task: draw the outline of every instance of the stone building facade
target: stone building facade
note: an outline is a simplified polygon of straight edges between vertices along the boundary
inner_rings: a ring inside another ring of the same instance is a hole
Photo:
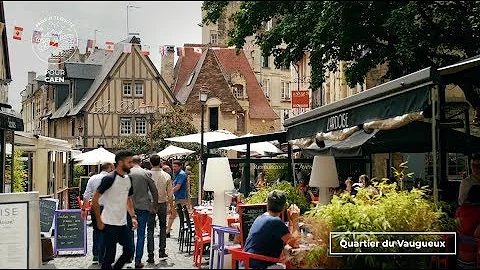
[[[279,129],[278,116],[270,105],[255,77],[243,52],[237,53],[235,49],[199,44],[184,44],[185,55],[179,58],[175,66],[168,67],[165,63],[171,63],[170,58],[173,58],[173,51],[168,51],[166,56],[162,57],[162,75],[166,81],[175,81],[172,88],[176,98],[193,115],[195,127],[200,131],[201,121],[201,104],[199,100],[199,94],[203,86],[209,92],[204,111],[205,131],[225,129],[238,135],[242,135],[249,132],[256,134],[267,133]],[[174,74],[173,78],[169,78],[168,74]]]

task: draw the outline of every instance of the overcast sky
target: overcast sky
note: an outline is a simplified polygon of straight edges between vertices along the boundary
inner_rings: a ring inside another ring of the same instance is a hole
[[[142,44],[150,45],[150,58],[160,71],[160,62],[159,45],[166,45],[183,46],[184,43],[201,43],[201,29],[198,25],[201,21],[201,1],[176,2],[172,1],[164,2],[144,2],[140,1],[124,2],[91,1],[79,2],[32,2],[22,1],[17,2],[5,1],[4,5],[5,13],[12,81],[9,87],[9,102],[18,113],[21,108],[21,98],[20,93],[27,83],[27,71],[36,71],[38,75],[47,69],[47,64],[41,61],[34,53],[31,42],[32,34],[36,24],[48,16],[61,16],[73,23],[81,42],[94,38],[94,29],[100,30],[97,34],[97,45],[102,48],[106,41],[118,42],[126,38],[127,34],[126,24],[127,8],[128,4],[140,7],[139,9],[131,8],[129,12],[129,30],[140,34]],[[13,40],[13,32],[14,26],[24,27],[22,41]]]

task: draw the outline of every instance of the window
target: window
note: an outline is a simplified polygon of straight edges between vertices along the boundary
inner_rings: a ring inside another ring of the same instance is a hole
[[[269,57],[267,56],[263,56],[262,65],[263,68],[268,68],[269,66]]]
[[[135,133],[138,134],[146,134],[146,119],[144,118],[136,118],[135,121]]]
[[[281,82],[282,90],[281,99],[284,100],[289,100],[290,98],[290,83],[285,81],[283,81]]]
[[[189,86],[192,82],[195,75],[195,71],[194,71],[189,78],[188,83],[187,81],[187,86]]]
[[[270,96],[270,90],[269,88],[270,80],[266,79],[264,79],[262,84],[263,90],[264,93],[267,98],[271,97]]]
[[[132,132],[132,119],[130,118],[121,118],[120,121],[120,134],[123,135],[130,135]]]
[[[143,86],[144,86],[142,82],[136,82],[135,85],[135,96],[143,96]]]
[[[215,32],[211,32],[210,35],[210,43],[213,45],[217,45],[218,43],[218,34]]]
[[[233,92],[235,97],[240,99],[244,98],[244,94],[243,85],[237,84],[233,86]]]
[[[131,83],[129,82],[124,82],[123,85],[123,95],[126,96],[131,96],[132,94],[131,87]]]

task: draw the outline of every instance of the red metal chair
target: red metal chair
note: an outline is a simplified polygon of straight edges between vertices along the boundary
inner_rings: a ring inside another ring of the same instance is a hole
[[[202,263],[203,251],[204,247],[208,245],[210,245],[211,241],[210,231],[205,231],[203,224],[201,224],[201,220],[199,214],[195,212],[192,216],[193,218],[195,229],[195,234],[194,255],[193,257],[195,265],[199,268],[201,268]]]
[[[279,263],[283,260],[281,258],[277,258],[265,256],[257,254],[250,253],[243,251],[243,248],[227,248],[228,252],[232,255],[232,260],[231,265],[232,269],[239,269],[239,262],[243,262],[244,264],[244,268],[246,269],[250,269],[249,267],[250,259],[254,259],[259,260],[275,263]]]

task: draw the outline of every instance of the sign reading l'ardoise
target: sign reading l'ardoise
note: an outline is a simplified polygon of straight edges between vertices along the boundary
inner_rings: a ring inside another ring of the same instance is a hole
[[[327,121],[326,131],[328,132],[342,129],[347,128],[349,127],[348,118],[348,113],[341,113],[336,115],[335,115],[328,118]]]

